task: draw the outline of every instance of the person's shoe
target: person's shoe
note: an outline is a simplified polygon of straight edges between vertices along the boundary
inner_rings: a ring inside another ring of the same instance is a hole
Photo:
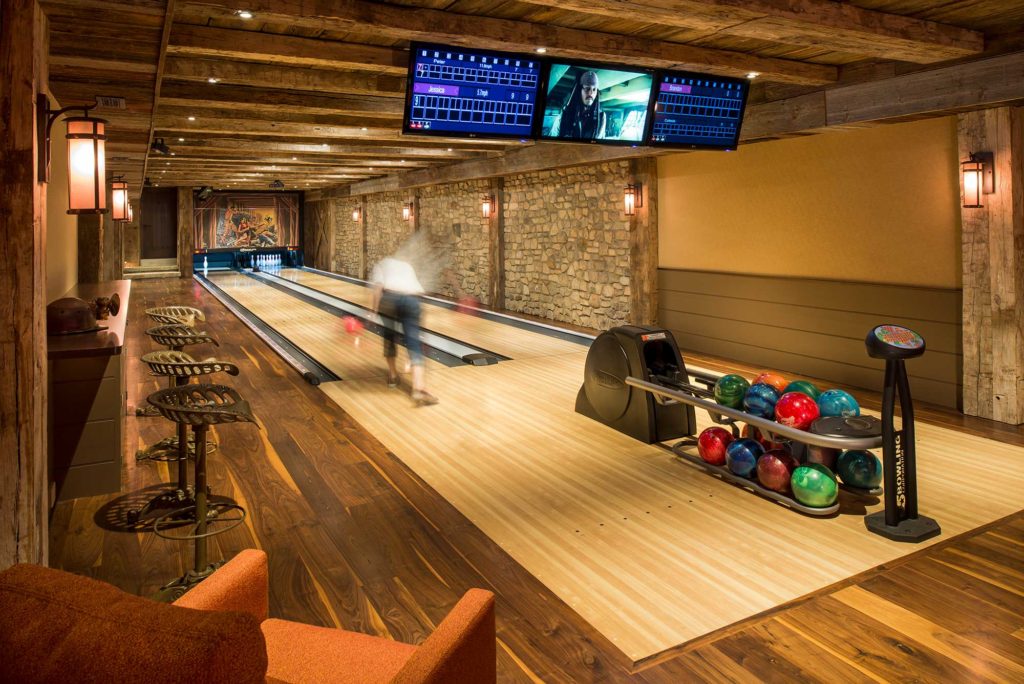
[[[417,406],[426,406],[438,404],[439,400],[433,395],[425,391],[414,391],[412,394],[412,398]]]
[[[399,386],[400,379],[398,375],[393,376],[389,375],[387,378],[387,385],[389,389],[393,389]]]

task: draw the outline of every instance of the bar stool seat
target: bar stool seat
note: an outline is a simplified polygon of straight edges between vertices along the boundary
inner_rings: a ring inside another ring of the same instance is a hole
[[[153,531],[162,538],[194,541],[194,567],[183,576],[167,584],[160,590],[161,600],[175,600],[209,575],[224,562],[208,563],[207,552],[207,538],[224,533],[242,523],[246,514],[244,508],[234,503],[209,502],[207,492],[207,469],[206,434],[210,426],[240,422],[256,422],[249,405],[232,387],[210,384],[190,384],[184,386],[160,390],[148,396],[148,401],[166,418],[184,426],[191,426],[195,434],[196,453],[195,464],[195,504],[187,509],[192,514],[190,522],[184,526],[176,513],[170,513],[154,520]]]
[[[181,351],[184,347],[198,344],[209,343],[219,347],[218,341],[207,333],[199,331],[175,318],[172,322],[148,329],[144,332],[152,339],[172,351]],[[136,407],[136,417],[151,417],[159,414],[152,406],[148,405],[144,407]],[[205,316],[200,310],[189,307],[174,306],[160,308],[178,311],[187,310],[198,313],[200,320],[205,320]],[[168,318],[170,314],[149,314],[154,317]],[[157,311],[161,309],[151,309],[146,312]],[[173,379],[169,386],[174,386]]]
[[[180,305],[171,305],[146,309],[145,313],[156,322],[164,324],[172,324],[179,323],[195,328],[195,321],[206,321],[204,311],[193,307]]]

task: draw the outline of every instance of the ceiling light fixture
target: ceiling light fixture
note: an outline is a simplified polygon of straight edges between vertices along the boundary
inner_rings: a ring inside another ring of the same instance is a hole
[[[193,116],[188,116],[187,119],[189,121],[195,121],[197,117]]]
[[[762,74],[759,72],[752,71],[752,72],[747,73],[746,78],[752,80],[760,76]]]
[[[537,47],[534,51],[540,54],[543,54],[547,52],[547,49],[544,47]]]
[[[206,81],[211,84],[215,84],[219,82],[219,78],[209,77]]]
[[[245,10],[236,10],[235,13],[240,19],[247,20],[252,19],[254,15],[251,11]]]

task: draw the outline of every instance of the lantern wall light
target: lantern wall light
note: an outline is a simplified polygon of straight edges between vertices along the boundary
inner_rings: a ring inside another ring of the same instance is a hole
[[[121,176],[115,176],[111,183],[111,220],[125,222],[129,221],[129,213],[128,186]]]
[[[963,208],[983,208],[982,196],[986,194],[993,194],[995,190],[994,175],[994,154],[990,152],[972,152],[966,161],[961,162],[961,169],[963,181]]]
[[[67,125],[66,137],[68,146],[67,165],[69,192],[69,207],[67,213],[76,214],[106,213],[105,168],[105,120],[88,116],[89,111],[98,105],[66,107],[58,110],[50,110],[48,95],[41,93],[37,96],[36,116],[37,120],[38,182],[48,183],[50,176],[50,136],[53,124],[60,115],[79,109],[84,113],[81,117],[68,117],[65,121]]]
[[[489,194],[485,194],[482,199],[481,209],[483,218],[490,218],[494,210],[494,202],[495,204],[494,196]]]
[[[360,207],[355,207],[352,211],[352,220],[355,222],[359,222],[362,217],[362,212]]]
[[[643,206],[642,184],[641,183],[627,185],[624,190],[624,213],[628,216],[634,216],[636,213],[636,209]]]
[[[403,204],[402,210],[402,218],[407,221],[411,220],[413,211],[413,205],[410,201],[409,203]]]

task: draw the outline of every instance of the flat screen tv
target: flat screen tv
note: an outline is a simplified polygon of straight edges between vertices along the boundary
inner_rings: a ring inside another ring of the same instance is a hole
[[[414,43],[411,48],[403,127],[404,134],[488,138],[532,138],[543,62],[534,56],[465,48]]]
[[[656,95],[647,145],[695,149],[735,149],[738,143],[745,105],[749,89],[749,80],[686,72],[659,72],[657,76]]]
[[[653,83],[653,72],[622,66],[602,65],[583,62],[567,62],[553,61],[550,65],[545,88],[544,114],[540,137],[549,140],[637,145],[643,143]]]

